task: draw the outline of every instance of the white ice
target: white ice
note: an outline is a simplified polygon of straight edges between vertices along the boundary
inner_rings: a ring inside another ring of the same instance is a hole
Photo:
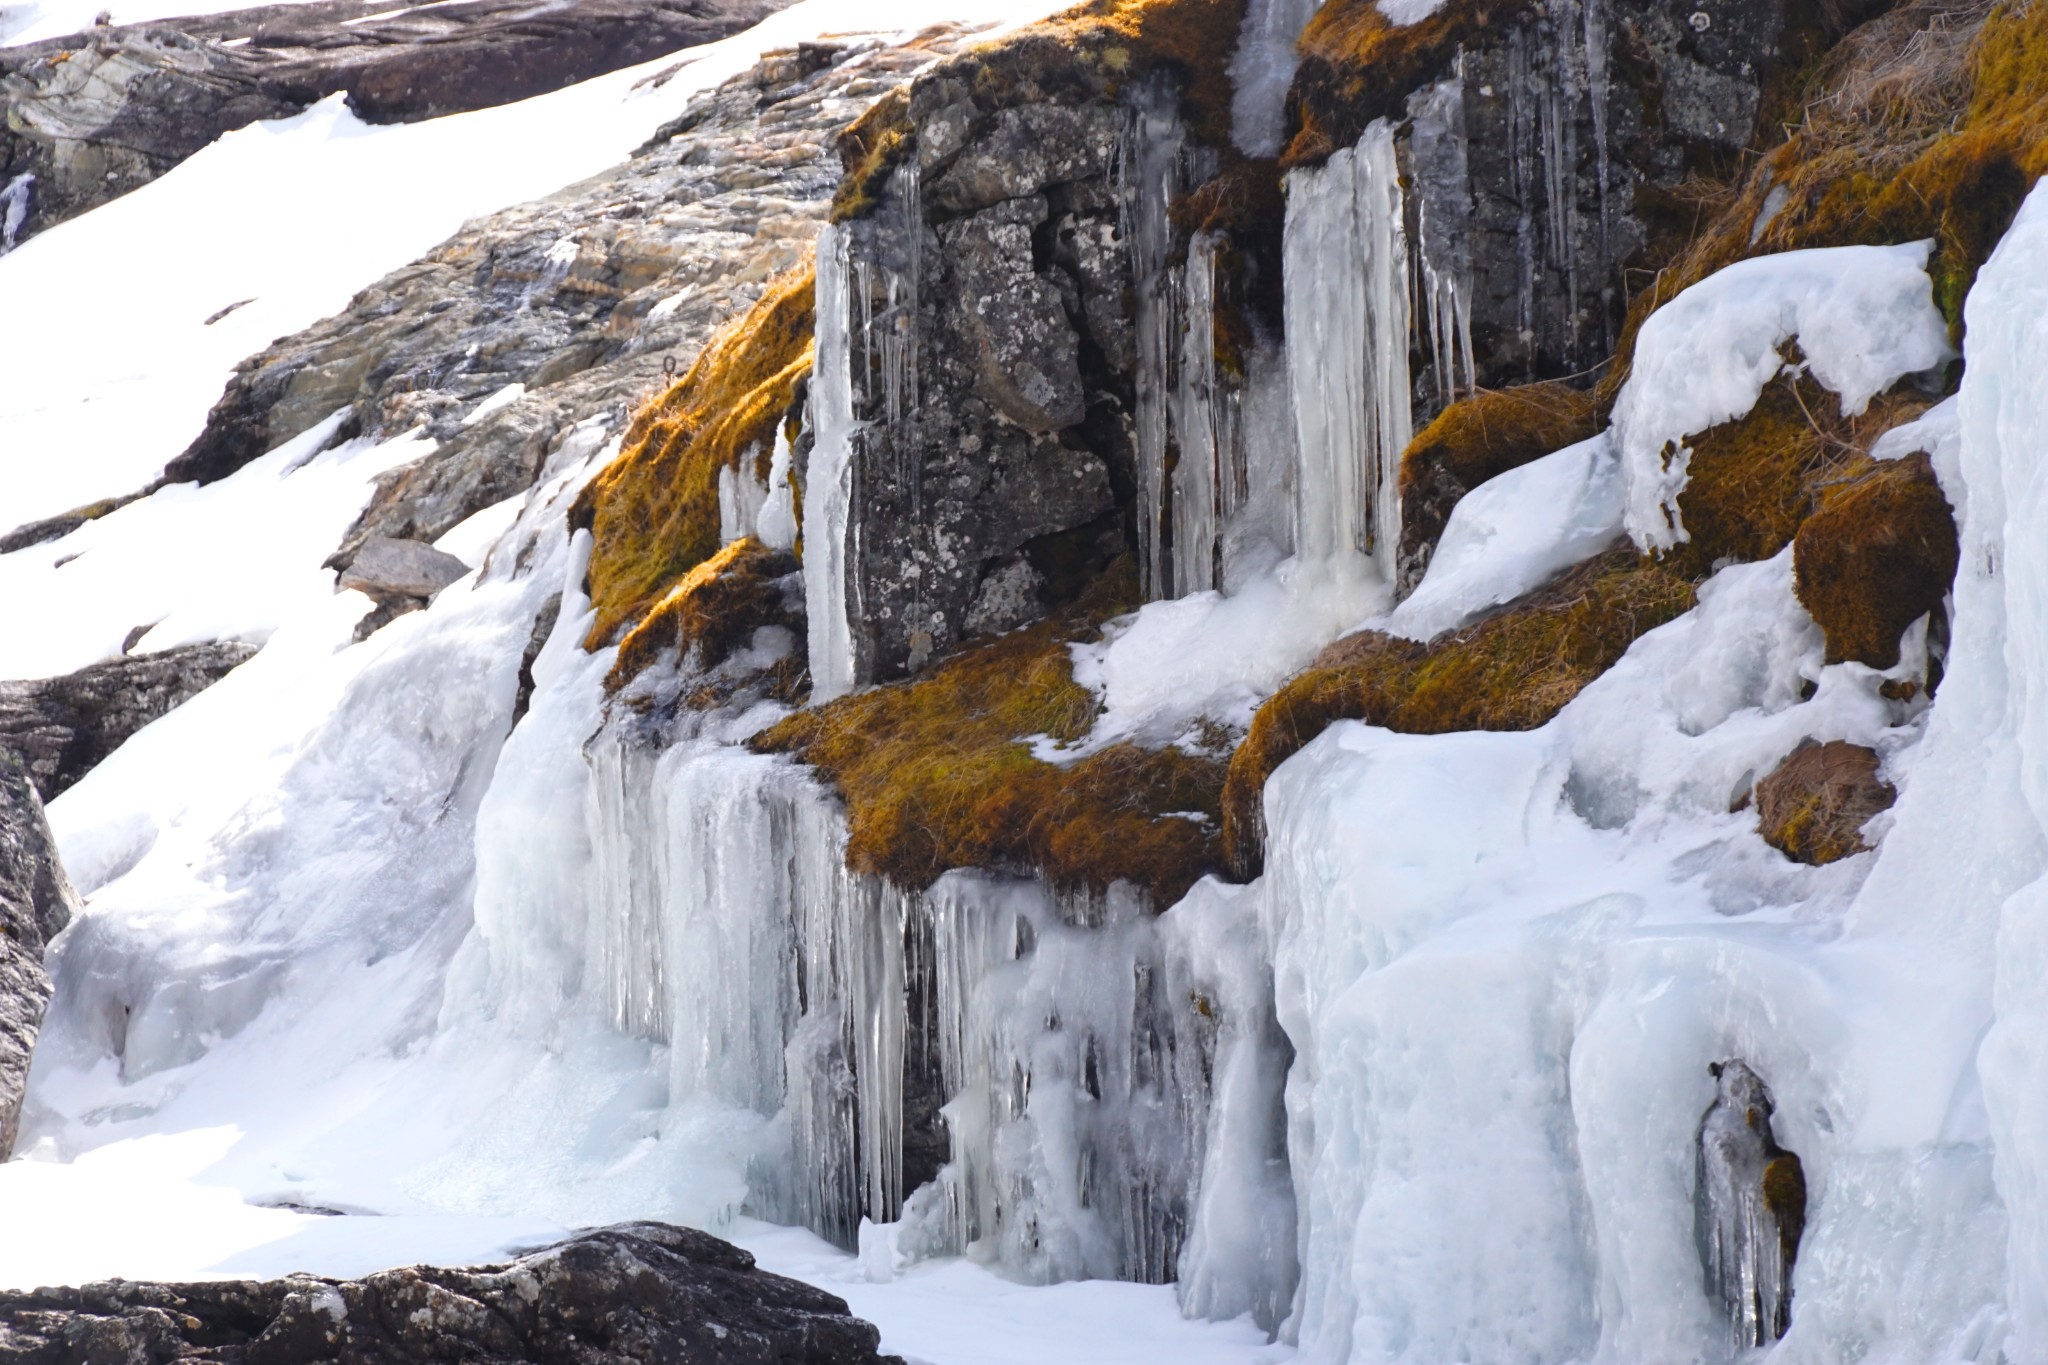
[[[1933,369],[1952,356],[1946,325],[1934,304],[1925,265],[1931,242],[1888,247],[1858,246],[1802,250],[1738,261],[1685,290],[1651,315],[1639,333],[1629,375],[1614,409],[1613,428],[1627,493],[1627,529],[1642,549],[1666,549],[1688,538],[1675,501],[1686,484],[1690,454],[1685,439],[1748,413],[1772,377],[1799,366],[1840,397],[1843,412],[1854,415],[1903,376]],[[1798,346],[1798,365],[1784,354],[1789,342]]]
[[[1622,482],[1612,443],[1604,433],[1495,477],[1466,494],[1454,507],[1421,583],[1385,620],[1382,629],[1420,642],[1465,624],[1494,606],[1507,603],[1615,542],[1622,533]]]

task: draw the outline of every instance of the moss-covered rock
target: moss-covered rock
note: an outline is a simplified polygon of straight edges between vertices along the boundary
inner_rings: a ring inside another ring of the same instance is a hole
[[[1795,578],[1799,599],[1826,634],[1827,662],[1857,661],[1882,670],[1899,664],[1901,635],[1917,619],[1940,608],[1953,583],[1960,553],[1955,518],[1924,453],[1902,460],[1877,464],[1824,492],[1820,509],[1801,525],[1794,543]]]
[[[594,541],[587,582],[596,616],[585,646],[595,649],[620,638],[689,574],[721,549],[718,475],[751,455],[759,465],[749,476],[763,479],[777,426],[789,416],[811,368],[815,275],[808,266],[781,279],[749,312],[719,333],[685,374],[634,419],[618,457],[583,489],[571,513],[572,527],[591,529]]]
[[[1841,741],[1818,743],[1808,740],[1756,785],[1754,796],[1761,837],[1792,860],[1821,866],[1869,849],[1861,834],[1864,824],[1896,801],[1896,791],[1879,777],[1880,757],[1871,749]]]
[[[947,869],[982,867],[1043,876],[1060,889],[1104,889],[1119,879],[1142,887],[1162,909],[1180,898],[1200,875],[1220,865],[1220,805],[1225,763],[1211,755],[1119,744],[1058,766],[1037,758],[1028,741],[1037,735],[1070,742],[1086,734],[1097,712],[1096,698],[1073,679],[1068,644],[1093,635],[1096,623],[1127,603],[1132,577],[1127,564],[1084,608],[963,650],[914,679],[857,693],[792,716],[754,741],[759,750],[791,754],[819,770],[844,798],[849,820],[848,864],[906,887],[923,888]]]
[[[1528,730],[1543,724],[1620,658],[1635,638],[1690,609],[1695,599],[1690,582],[1666,567],[1621,550],[1589,561],[1496,615],[1425,645],[1372,631],[1342,638],[1261,707],[1246,738],[1232,757],[1224,798],[1224,838],[1230,867],[1240,877],[1256,876],[1263,863],[1263,787],[1273,770],[1337,720],[1360,720],[1402,732],[1430,734],[1462,730]]]
[[[700,673],[716,669],[749,643],[763,627],[779,626],[800,639],[804,623],[800,591],[791,580],[799,571],[797,558],[789,552],[772,550],[750,535],[732,543],[690,571],[624,637],[606,681],[607,690],[615,691],[657,662],[687,663]]]

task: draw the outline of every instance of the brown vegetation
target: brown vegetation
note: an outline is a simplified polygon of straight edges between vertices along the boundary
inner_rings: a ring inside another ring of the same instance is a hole
[[[1761,837],[1794,860],[1820,866],[1868,850],[1860,831],[1868,820],[1894,803],[1897,792],[1878,777],[1879,759],[1875,751],[1839,740],[1821,744],[1808,740],[1756,785],[1755,794]]]
[[[1128,606],[1129,562],[1114,576],[1118,601],[1100,584],[1092,601],[1068,615],[968,648],[912,680],[854,694],[792,716],[755,740],[761,750],[791,754],[819,770],[842,794],[849,815],[849,866],[918,889],[950,868],[983,867],[1039,874],[1063,889],[1097,889],[1122,879],[1145,889],[1161,908],[1176,901],[1202,873],[1218,865],[1222,759],[1173,747],[1148,749],[1122,743],[1061,767],[1038,760],[1024,741],[1035,734],[1070,742],[1086,734],[1096,715],[1095,698],[1072,678],[1067,644],[1092,632],[1092,623]]]
[[[751,536],[735,541],[687,573],[622,640],[606,682],[607,691],[615,691],[658,660],[691,658],[695,667],[706,670],[715,668],[751,641],[757,629],[767,625],[792,625],[781,583],[799,567],[793,554],[768,549]]]
[[[1801,525],[1794,545],[1798,597],[1826,634],[1828,663],[1854,660],[1882,670],[1899,664],[1901,635],[1916,619],[1940,608],[1952,585],[1959,560],[1959,545],[1953,512],[1936,481],[1929,458],[1922,453],[1908,459],[1878,464],[1823,493],[1821,509]]]
[[[790,412],[811,367],[815,272],[807,265],[774,283],[748,314],[729,325],[712,340],[686,374],[633,419],[619,456],[584,488],[571,513],[571,526],[590,529],[595,539],[587,582],[597,617],[585,643],[592,650],[609,643],[640,620],[687,575],[720,550],[719,470],[734,467],[751,451],[764,467],[777,427]]]
[[[1635,638],[1689,610],[1695,599],[1687,578],[1624,549],[1589,561],[1496,615],[1426,645],[1369,631],[1341,639],[1260,709],[1247,737],[1232,758],[1223,800],[1225,849],[1232,869],[1242,877],[1256,876],[1263,859],[1262,793],[1271,772],[1335,721],[1358,720],[1404,732],[1430,734],[1462,730],[1528,730],[1546,722],[1620,658]]]

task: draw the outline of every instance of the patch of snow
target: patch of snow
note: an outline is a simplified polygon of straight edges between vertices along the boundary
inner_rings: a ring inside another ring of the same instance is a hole
[[[1612,434],[1620,455],[1627,496],[1626,527],[1640,548],[1666,550],[1688,538],[1676,505],[1689,475],[1687,438],[1749,413],[1769,380],[1793,366],[1782,353],[1787,343],[1797,342],[1805,371],[1839,396],[1845,413],[1861,413],[1873,397],[1904,376],[1930,370],[1954,355],[1924,267],[1932,243],[1922,242],[1889,247],[1857,246],[1801,250],[1739,261],[1689,288],[1651,315],[1639,332],[1630,374],[1614,409]]]
[[[1623,492],[1618,460],[1609,437],[1604,433],[1503,474],[1470,491],[1456,504],[1420,584],[1386,619],[1383,630],[1420,642],[1466,624],[1493,607],[1511,601],[1615,542],[1622,534]]]
[[[461,425],[466,428],[478,424],[494,414],[519,402],[527,393],[526,384],[516,382],[507,385],[489,395],[478,403],[462,420]]]

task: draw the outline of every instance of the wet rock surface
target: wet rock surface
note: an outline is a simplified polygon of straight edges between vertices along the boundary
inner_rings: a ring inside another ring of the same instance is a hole
[[[68,923],[78,901],[62,868],[40,801],[26,766],[0,743],[0,1162],[7,1159],[15,1143],[26,1080],[35,1042],[51,993],[51,983],[42,966],[44,948]],[[5,1358],[4,1333],[0,1333],[0,1358]]]
[[[406,122],[517,101],[736,32],[781,7],[775,0],[581,0],[574,6],[533,5],[522,0],[477,0],[397,8],[371,0],[327,0],[157,23],[97,28],[72,36],[0,51],[0,188],[13,186],[22,212],[3,248],[151,181],[228,130],[295,112],[328,95],[346,91],[352,110],[369,122]]]
[[[1754,797],[1763,838],[1790,858],[1819,866],[1870,849],[1860,831],[1871,818],[1895,804],[1897,792],[1879,777],[1880,758],[1872,749],[1840,741],[1818,743],[1808,740],[1756,785]]]
[[[197,695],[256,654],[258,647],[234,640],[189,645],[110,660],[64,676],[26,681],[0,681],[0,751],[17,755],[44,800],[54,800],[139,730]]]
[[[878,1332],[830,1293],[756,1269],[751,1255],[705,1233],[654,1223],[636,1223],[590,1232],[503,1266],[456,1270],[415,1267],[385,1271],[347,1282],[299,1275],[271,1282],[228,1281],[185,1285],[116,1282],[0,1295],[0,1361],[8,1365],[81,1365],[99,1361],[151,1362],[189,1359],[248,1363],[489,1361],[579,1365],[618,1361],[689,1365],[879,1365]]]
[[[685,370],[718,325],[750,306],[771,279],[805,260],[839,176],[832,135],[954,38],[933,33],[926,46],[883,50],[870,43],[810,44],[772,55],[757,68],[695,101],[627,163],[555,194],[479,219],[433,252],[362,291],[344,312],[273,344],[241,365],[198,440],[167,469],[165,479],[218,479],[347,406],[354,433],[388,436],[422,426],[439,444],[431,454],[387,474],[331,563],[345,569],[371,535],[430,542],[476,511],[525,492],[548,462],[592,455],[672,373]]]

